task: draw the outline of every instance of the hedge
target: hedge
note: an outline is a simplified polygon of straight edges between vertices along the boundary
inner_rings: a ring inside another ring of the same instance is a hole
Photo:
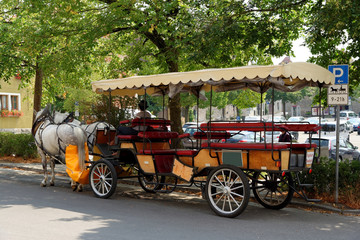
[[[22,157],[25,159],[38,157],[37,149],[34,141],[34,137],[30,134],[16,134],[8,132],[0,132],[0,156],[7,156],[14,155],[18,157]]]

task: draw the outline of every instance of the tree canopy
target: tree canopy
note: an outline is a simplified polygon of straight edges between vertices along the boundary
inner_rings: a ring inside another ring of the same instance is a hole
[[[0,77],[6,79],[19,73],[25,81],[35,75],[35,91],[36,99],[41,100],[43,90],[55,95],[61,93],[67,86],[80,87],[88,86],[90,80],[128,76],[136,74],[149,74],[192,70],[206,68],[240,66],[250,64],[271,64],[271,56],[291,55],[292,41],[298,38],[304,19],[304,8],[308,1],[302,0],[291,0],[279,1],[275,0],[229,1],[206,0],[160,1],[145,0],[141,1],[127,0],[46,0],[42,1],[28,0],[5,0],[0,3],[1,29],[4,34],[0,37],[1,68]],[[174,123],[174,130],[180,130],[180,94],[169,101],[170,116]],[[34,102],[35,108],[39,108],[39,102]]]

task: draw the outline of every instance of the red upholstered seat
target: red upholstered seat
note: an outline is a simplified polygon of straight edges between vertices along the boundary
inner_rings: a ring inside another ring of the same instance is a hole
[[[282,131],[280,130],[285,129],[287,130],[286,126],[277,126],[270,122],[211,122],[211,124],[209,123],[203,123],[200,125],[200,129],[204,131],[232,131],[230,130],[239,131],[245,131],[243,130],[259,132],[260,131],[272,131],[270,130],[278,131]]]
[[[210,148],[225,149],[260,149],[258,150],[265,149],[271,149],[273,148],[275,150],[286,149],[288,148],[287,144],[282,144],[278,143],[274,144],[268,143],[267,144],[261,143],[210,143]],[[209,147],[209,145],[208,143],[204,143],[200,146],[204,148]]]
[[[166,132],[154,131],[150,131],[148,132],[140,132],[139,131],[138,136],[142,138],[144,137],[150,139],[171,139],[179,137],[177,132]]]
[[[138,138],[138,136],[136,135],[117,135],[117,138],[120,140],[137,140]]]
[[[150,154],[155,155],[172,155],[176,153],[175,149],[144,149],[146,150],[140,149],[138,152],[139,154],[152,155]]]
[[[304,124],[299,123],[295,124],[289,123],[286,123],[282,124],[276,124],[276,126],[288,129],[288,131],[298,131],[311,132],[315,132],[321,129],[321,126],[320,126],[316,124],[312,124],[302,123]]]
[[[318,146],[315,144],[311,144],[310,146],[310,143],[295,143],[289,144],[291,143],[286,143],[286,144],[288,147],[289,148],[295,149],[308,148],[306,149],[311,148],[315,148]]]
[[[198,150],[181,149],[180,149],[178,150],[176,150],[176,154],[180,156],[193,156],[197,154],[198,152]]]
[[[231,137],[231,135],[230,133],[225,131],[220,131],[222,132],[195,132],[193,136],[196,139],[209,139],[207,138],[214,139],[227,139]]]
[[[180,135],[179,134],[178,138],[183,138],[190,137],[190,134],[188,133],[184,133]]]

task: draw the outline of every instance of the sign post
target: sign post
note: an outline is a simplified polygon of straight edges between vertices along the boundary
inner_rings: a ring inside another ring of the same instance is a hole
[[[349,70],[348,65],[330,65],[327,69],[335,75],[335,85],[330,86],[328,89],[328,105],[336,105],[336,163],[336,173],[335,198],[335,202],[338,203],[338,193],[339,171],[339,132],[340,118],[339,114],[340,110],[340,105],[348,105],[348,98],[349,100],[348,91],[348,82]]]

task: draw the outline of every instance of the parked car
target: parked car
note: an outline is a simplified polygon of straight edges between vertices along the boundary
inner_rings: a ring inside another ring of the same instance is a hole
[[[283,116],[274,116],[274,122],[286,122],[286,118]],[[271,117],[266,121],[268,122],[272,122],[272,117]]]
[[[182,127],[182,128],[185,133],[186,128],[190,126],[196,126],[197,124],[197,122],[186,122]]]
[[[197,143],[196,139],[193,138],[194,133],[198,131],[199,131],[197,126],[195,122],[195,125],[190,124],[185,128],[184,133],[188,133],[190,134],[189,138],[186,138],[182,139],[183,146],[186,148],[195,148],[197,147],[196,143]]]
[[[346,159],[351,160],[349,161],[356,160],[360,161],[360,152],[358,151],[358,147],[355,146],[344,138],[340,138],[339,141],[339,160],[342,161]],[[321,146],[322,147],[326,147],[329,151],[329,157],[333,159],[336,159],[336,137],[321,137],[320,139],[318,138],[311,138],[311,143],[314,143]],[[306,141],[306,143],[310,143],[309,137]]]
[[[340,111],[339,116],[340,114],[340,119],[347,120],[352,119],[350,118],[355,118],[358,116],[354,113],[356,112],[351,111],[343,110],[345,111]]]
[[[237,132],[230,132],[230,133],[232,136],[228,139],[222,139],[221,142],[232,143],[238,143],[255,142],[259,142],[263,141],[263,138],[261,137],[259,132],[256,133],[251,131],[243,131],[239,132],[235,131]],[[256,134],[256,139],[255,137]]]
[[[322,136],[331,137],[329,136],[335,137],[336,135],[336,125],[337,125],[335,121],[331,121],[327,122],[321,123],[321,138]],[[350,135],[349,131],[348,126],[345,121],[340,121],[339,129],[339,133],[340,137],[344,139],[349,140]],[[319,137],[318,133],[312,136],[315,137]]]
[[[291,117],[286,121],[291,122],[302,122],[306,119],[304,117],[300,116],[295,116]]]
[[[244,121],[247,122],[247,121],[252,122],[257,122],[264,121],[264,119],[261,119],[260,116],[245,116]]]
[[[352,127],[352,131],[358,131],[358,126],[360,123],[360,118],[352,118],[350,119],[346,122],[350,123],[351,129]]]

